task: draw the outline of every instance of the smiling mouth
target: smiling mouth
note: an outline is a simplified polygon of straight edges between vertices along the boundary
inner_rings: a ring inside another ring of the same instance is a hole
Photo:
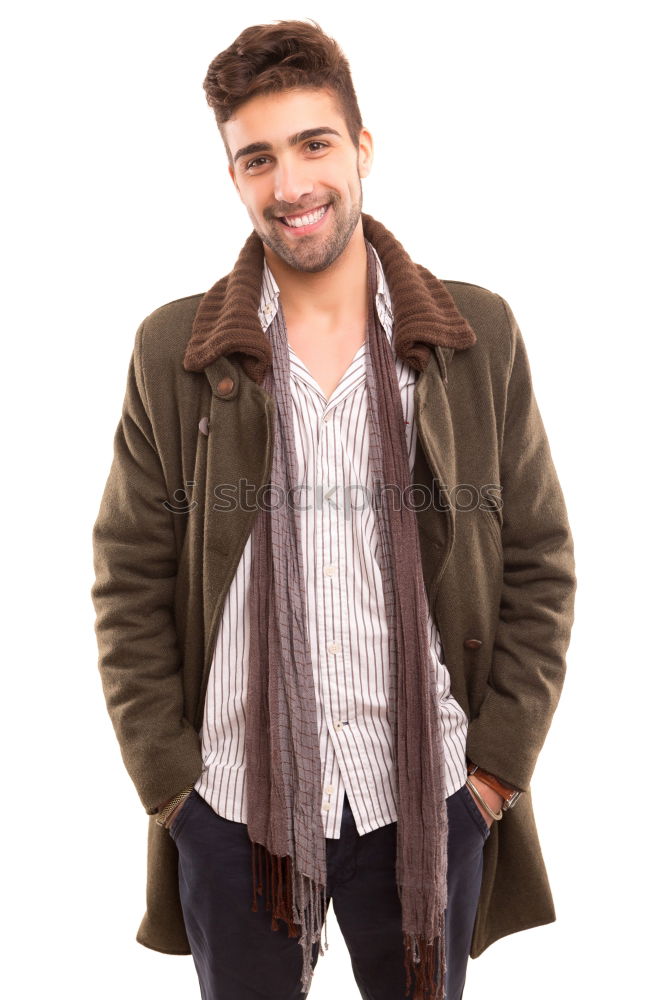
[[[291,216],[277,217],[279,222],[286,228],[295,231],[311,231],[326,215],[330,204],[326,204],[306,213]]]

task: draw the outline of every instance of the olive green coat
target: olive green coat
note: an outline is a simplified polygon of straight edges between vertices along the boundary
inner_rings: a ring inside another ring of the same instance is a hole
[[[492,828],[484,849],[483,879],[471,950],[474,958],[499,937],[556,919],[532,810],[530,780],[560,695],[572,625],[575,587],[573,545],[565,505],[532,386],[524,341],[510,309],[501,297],[476,285],[440,280],[412,261],[395,238],[376,219],[363,215],[364,232],[380,256],[393,302],[395,349],[420,371],[414,394],[419,444],[412,481],[440,489],[437,502],[417,511],[423,571],[431,610],[440,631],[453,694],[468,716],[468,758],[527,794]],[[176,848],[169,834],[153,821],[157,806],[196,780],[202,771],[199,732],[216,633],[225,598],[257,513],[249,504],[228,511],[221,489],[244,480],[259,487],[270,481],[274,404],[259,383],[271,355],[256,316],[263,249],[253,233],[233,270],[208,293],[172,302],[151,314],[137,330],[111,468],[93,531],[95,581],[92,590],[104,694],[125,764],[148,816],[147,910],[136,937],[145,946],[168,953],[189,954],[178,893]]]

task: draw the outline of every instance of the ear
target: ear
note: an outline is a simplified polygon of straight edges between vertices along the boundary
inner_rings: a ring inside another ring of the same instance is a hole
[[[372,136],[368,129],[362,128],[359,134],[359,143],[357,163],[360,178],[364,178],[369,175],[372,165],[374,153],[374,146]]]

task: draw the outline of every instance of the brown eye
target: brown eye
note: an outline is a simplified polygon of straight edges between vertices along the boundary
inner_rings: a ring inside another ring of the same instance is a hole
[[[245,168],[246,172],[256,165],[261,163],[260,161],[268,159],[264,156],[260,156],[250,161],[246,164]]]

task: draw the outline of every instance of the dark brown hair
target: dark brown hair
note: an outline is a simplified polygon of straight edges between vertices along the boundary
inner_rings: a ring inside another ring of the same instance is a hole
[[[240,106],[254,96],[296,88],[328,89],[336,96],[351,139],[358,150],[359,133],[363,126],[348,62],[338,44],[323,32],[315,21],[281,20],[269,25],[258,25],[246,28],[233,43],[211,62],[203,84],[208,104],[212,107],[231,163],[231,155],[222,127],[234,114]]]

